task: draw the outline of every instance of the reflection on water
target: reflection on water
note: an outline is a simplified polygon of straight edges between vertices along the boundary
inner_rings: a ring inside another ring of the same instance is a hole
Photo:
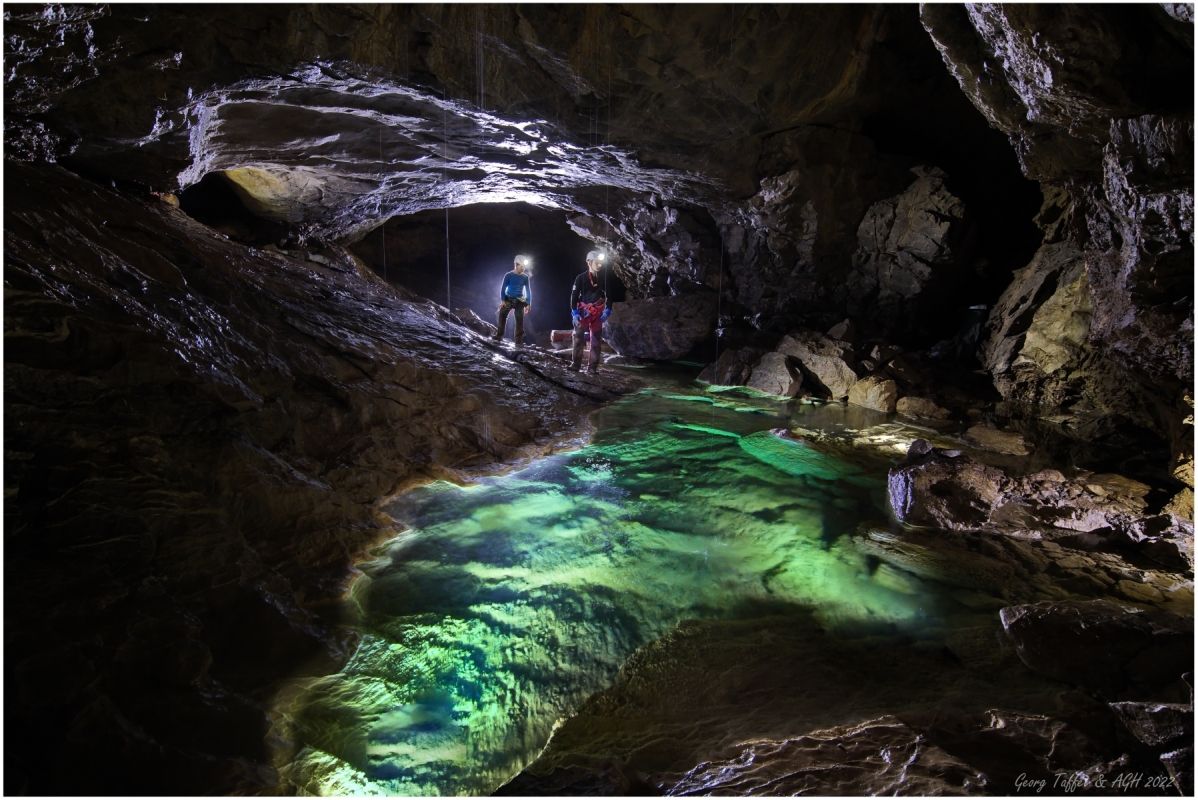
[[[410,529],[378,551],[354,589],[364,635],[359,649],[340,673],[309,682],[293,701],[296,737],[303,747],[284,771],[301,791],[323,794],[479,794],[494,791],[543,748],[556,721],[569,715],[586,696],[608,685],[631,652],[684,619],[748,616],[780,604],[810,606],[824,627],[875,625],[916,634],[937,622],[937,599],[917,581],[901,583],[870,565],[843,537],[864,521],[884,522],[884,470],[866,470],[769,431],[787,422],[788,405],[728,396],[658,393],[637,394],[601,411],[594,442],[582,450],[544,460],[531,468],[467,488],[441,483],[410,493],[389,510]],[[838,410],[807,407],[806,424],[833,424]]]

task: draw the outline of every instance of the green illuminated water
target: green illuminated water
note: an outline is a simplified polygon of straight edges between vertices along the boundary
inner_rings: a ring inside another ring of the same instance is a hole
[[[870,625],[913,632],[936,625],[936,599],[930,590],[882,581],[844,537],[864,522],[884,523],[884,469],[865,469],[769,431],[789,420],[789,406],[764,400],[657,392],[629,397],[600,412],[594,443],[579,451],[546,459],[530,468],[467,488],[441,483],[413,492],[389,510],[410,529],[378,551],[353,590],[364,638],[342,672],[307,683],[294,701],[294,736],[303,746],[284,771],[301,791],[320,794],[481,794],[491,792],[537,755],[558,720],[568,716],[586,696],[608,685],[631,652],[683,620],[749,616],[776,605],[808,606],[825,627]]]

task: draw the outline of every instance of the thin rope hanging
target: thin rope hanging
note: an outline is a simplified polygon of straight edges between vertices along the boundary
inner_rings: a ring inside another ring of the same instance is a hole
[[[450,250],[449,203],[448,192],[444,199],[446,204],[444,208],[446,288],[446,310],[452,310],[451,293]],[[446,168],[448,157],[447,110],[448,101],[447,94],[443,91],[443,149],[442,176],[443,190],[445,189],[446,175]]]
[[[605,149],[610,145],[612,106],[612,35],[614,31],[614,22],[613,27],[606,38],[608,54],[608,89],[606,101],[607,109],[607,123],[604,137]],[[605,206],[605,222],[611,227],[610,200],[610,180],[605,182],[604,190]],[[605,280],[604,292],[610,308],[610,296],[608,292],[608,275],[605,271],[604,281]],[[613,268],[609,266],[609,271]]]
[[[389,276],[387,263],[386,236],[385,227],[387,220],[384,213],[384,219],[380,228],[382,243],[382,264],[385,281],[389,284]],[[380,168],[384,168],[383,132],[383,128],[380,126],[379,136],[380,164]]]
[[[720,260],[719,274],[717,280],[718,284],[717,301],[717,317],[714,329],[714,345],[715,361],[718,365],[720,353],[720,340],[722,321],[722,293],[723,276],[725,269],[725,250],[722,230],[717,221],[716,225],[719,236]],[[734,51],[737,9],[734,5],[732,9],[732,21],[729,29],[728,64],[730,69],[734,56]]]

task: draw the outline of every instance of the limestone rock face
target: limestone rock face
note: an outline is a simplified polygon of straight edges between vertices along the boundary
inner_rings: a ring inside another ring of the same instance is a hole
[[[1083,372],[1080,368],[1086,354],[1085,341],[1089,329],[1090,303],[1083,256],[1076,246],[1066,243],[1051,243],[1041,248],[1031,263],[1016,272],[1013,280],[991,312],[986,337],[981,349],[981,361],[994,378],[996,386],[1004,397],[1035,404],[1047,412],[1058,410],[1071,390],[1070,376],[1073,371]]]
[[[1118,747],[1096,727],[1077,723],[1080,714],[1111,721],[1109,708],[1079,692],[1061,693],[1060,684],[1042,683],[1012,695],[1004,677],[1021,671],[1014,657],[997,647],[1003,636],[998,626],[980,633],[990,651],[990,666],[972,670],[938,652],[904,652],[918,661],[919,674],[901,678],[901,699],[885,697],[884,684],[893,682],[892,651],[873,639],[827,634],[816,648],[803,635],[811,621],[791,616],[710,623],[686,623],[636,653],[611,688],[590,697],[577,714],[563,723],[537,760],[498,792],[502,795],[577,794],[585,790],[624,791],[633,794],[716,794],[726,796],[756,796],[766,793],[851,794],[894,793],[907,784],[930,794],[1005,791],[1030,764],[1091,780],[1127,763],[1107,754]],[[959,688],[979,684],[1021,706],[982,704]],[[908,777],[896,782],[895,764],[901,764]],[[1021,710],[1033,696],[1037,711]],[[692,724],[698,713],[711,724]]]
[[[1126,701],[1110,704],[1130,732],[1143,743],[1151,747],[1178,743],[1193,734],[1193,705],[1177,703],[1154,703]]]
[[[1193,118],[1150,115],[1112,120],[1102,160],[1103,194],[1089,217],[1095,245],[1104,252],[1088,265],[1094,303],[1091,335],[1150,375],[1192,379],[1193,343],[1192,285],[1194,214],[1193,187]]]
[[[1053,10],[1032,6],[924,6],[920,18],[968,99],[1012,142],[1025,174],[1041,182],[1045,200],[1038,222],[1045,235],[1045,246],[1019,274],[993,312],[984,357],[1000,392],[1038,414],[1064,420],[1078,437],[1109,436],[1115,414],[1174,446],[1190,440],[1177,430],[1185,413],[1180,397],[1193,380],[1193,161],[1192,100],[1144,90],[1192,73],[1193,25],[1162,8],[1076,7]],[[1120,63],[1120,69],[1099,69],[1102,63]],[[1134,30],[1135,45],[1129,48],[1126,38]]]
[[[912,791],[923,795],[970,794],[986,786],[986,775],[934,745],[895,717],[884,717],[780,741],[759,741],[748,744],[732,758],[702,763],[669,788],[669,795],[710,794],[739,796],[825,794],[885,795]]]
[[[714,336],[717,299],[708,293],[634,300],[615,304],[604,329],[605,339],[620,355],[637,358],[663,360],[680,358]]]
[[[1184,25],[1157,12],[1140,15],[1121,9],[1077,6],[1055,12],[1043,6],[923,6],[920,17],[964,92],[992,124],[1010,137],[1026,173],[1037,180],[1055,180],[1066,174],[1095,170],[1111,118],[1130,118],[1150,106],[1156,98],[1138,88],[1144,83],[1165,80],[1192,57],[1192,39],[1189,50],[1177,35]],[[1135,53],[1124,55],[1126,26],[1135,26],[1138,40]],[[1101,66],[1121,62],[1120,71]]]
[[[866,377],[853,384],[848,393],[848,403],[872,409],[884,413],[893,413],[896,408],[898,396],[897,384],[893,380],[877,375]]]
[[[917,178],[903,193],[874,203],[866,212],[857,231],[857,249],[853,257],[853,267],[845,284],[849,307],[854,316],[869,320],[872,327],[893,330],[917,327],[923,314],[946,306],[967,278],[961,250],[966,231],[965,209],[962,201],[947,190],[945,173],[938,168],[918,167],[912,170]]]
[[[812,378],[811,384],[815,390],[825,392],[832,400],[840,400],[848,396],[850,390],[859,378],[851,363],[854,359],[852,346],[819,333],[810,331],[798,331],[784,337],[777,345],[776,351],[797,360],[805,373]]]
[[[737,302],[785,320],[796,308],[812,308],[818,299],[833,297],[822,285],[830,279],[828,265],[847,258],[854,243],[854,232],[871,199],[883,197],[899,189],[904,176],[897,162],[878,153],[873,142],[861,135],[815,126],[803,126],[772,138],[768,144],[776,149],[766,157],[784,171],[764,177],[745,208],[731,209],[718,219],[732,260],[730,271]]]

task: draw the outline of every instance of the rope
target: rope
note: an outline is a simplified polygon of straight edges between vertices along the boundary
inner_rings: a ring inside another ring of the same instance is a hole
[[[449,212],[448,197],[446,193],[444,210],[445,230],[445,255],[446,277],[446,310],[451,310],[450,240],[449,225]],[[447,112],[448,97],[443,91],[443,152],[442,175],[442,185],[446,183],[446,165],[448,157]]]
[[[717,310],[717,318],[714,330],[715,360],[718,364],[720,352],[720,339],[722,319],[722,293],[723,276],[725,269],[725,250],[722,232],[717,221],[717,231],[719,235],[720,259],[720,265],[718,277]],[[730,69],[734,56],[735,33],[736,27],[737,8],[733,5],[732,12],[732,21],[729,27],[728,68]]]
[[[720,236],[720,267],[718,279],[717,312],[717,317],[714,336],[715,336],[715,359],[717,363],[719,359],[719,350],[720,330],[722,315],[722,278],[724,270],[724,245],[721,231]]]
[[[382,264],[385,280],[389,285],[389,276],[387,264],[386,241],[385,226],[387,221],[384,214],[384,220],[380,228],[382,243]],[[379,134],[380,164],[381,169],[383,166],[384,155],[383,148],[383,128],[380,126]]]
[[[614,20],[612,24],[613,28],[607,35],[608,65],[608,92],[606,100],[607,110],[607,124],[604,137],[606,146],[610,145],[612,106],[612,73],[613,69],[612,48],[612,39],[614,32]],[[609,198],[610,188],[610,180],[604,185],[605,211],[605,222],[610,225],[610,202]],[[605,298],[609,297],[608,292],[608,274],[605,270]]]

